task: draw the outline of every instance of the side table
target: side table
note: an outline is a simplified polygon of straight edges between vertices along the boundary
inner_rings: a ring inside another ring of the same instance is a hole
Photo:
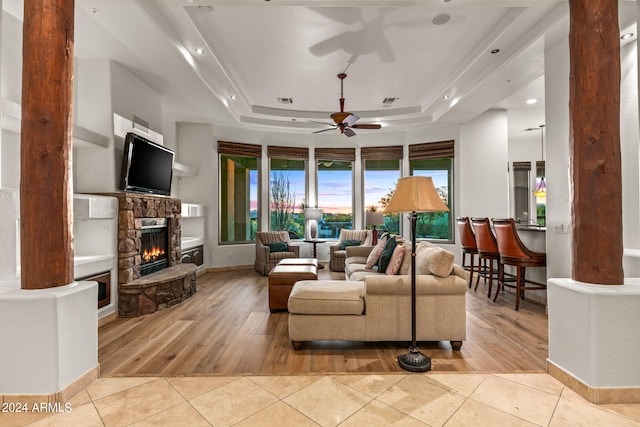
[[[317,259],[317,244],[321,244],[326,242],[326,240],[310,239],[305,239],[304,242],[313,244],[313,258]],[[325,265],[318,263],[318,269],[323,269]]]

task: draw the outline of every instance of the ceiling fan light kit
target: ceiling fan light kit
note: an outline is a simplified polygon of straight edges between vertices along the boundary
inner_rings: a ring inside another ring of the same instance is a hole
[[[352,129],[379,129],[383,126],[379,124],[354,124],[360,119],[357,115],[344,111],[344,105],[345,99],[343,93],[343,81],[348,75],[344,73],[341,73],[336,76],[340,79],[341,85],[341,96],[339,100],[341,110],[330,115],[331,118],[336,124],[326,124],[332,127],[330,128],[313,132],[314,134],[332,130],[339,129],[341,133],[349,137],[355,136],[357,134]]]

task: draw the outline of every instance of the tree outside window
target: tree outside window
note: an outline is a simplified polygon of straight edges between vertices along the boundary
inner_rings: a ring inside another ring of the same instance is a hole
[[[375,211],[382,212],[388,203],[400,176],[400,160],[396,159],[390,160],[364,160],[364,201],[367,211]],[[400,234],[400,215],[396,213],[384,215],[385,223],[383,227],[386,231],[396,234]]]
[[[306,173],[305,160],[293,160],[270,158],[270,230],[275,231],[289,231],[292,236],[304,236],[304,229],[305,187]]]
[[[451,195],[453,170],[452,170],[453,158],[442,158],[440,159],[432,159],[410,160],[410,170],[412,176],[427,176],[431,177],[438,193],[446,205],[451,208],[450,199]],[[417,238],[440,240],[453,241],[453,233],[452,212],[418,213],[416,233]]]

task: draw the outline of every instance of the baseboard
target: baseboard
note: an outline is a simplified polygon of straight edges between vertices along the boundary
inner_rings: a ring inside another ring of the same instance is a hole
[[[603,388],[591,387],[556,365],[547,359],[547,371],[551,376],[565,385],[585,399],[592,403],[599,404],[617,404],[640,403],[640,387],[609,387]]]
[[[57,392],[49,394],[8,394],[0,395],[0,402],[7,402],[26,403],[30,409],[36,404],[39,408],[41,404],[52,405],[58,411],[64,411],[66,403],[70,401],[76,394],[85,389],[90,384],[99,378],[99,364],[98,364],[63,389]],[[47,409],[51,409],[50,405]]]
[[[98,319],[98,328],[99,328],[116,319],[117,319],[118,315],[117,312],[113,312],[108,315]]]
[[[238,266],[216,267],[211,267],[207,268],[204,272],[208,273],[211,272],[219,272],[230,271],[245,270],[249,270],[254,269],[254,265],[240,265]]]

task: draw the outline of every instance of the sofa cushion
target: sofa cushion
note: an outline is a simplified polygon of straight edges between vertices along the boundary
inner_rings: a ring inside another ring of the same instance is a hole
[[[390,260],[397,245],[395,238],[389,238],[386,243],[384,248],[380,255],[380,258],[378,264],[378,271],[382,273],[385,272]]]
[[[388,265],[385,271],[385,274],[390,275],[396,275],[399,271],[404,259],[405,253],[405,249],[404,245],[397,245],[394,250]]]
[[[324,314],[347,315],[362,315],[364,311],[364,305],[365,287],[363,282],[334,280],[303,280],[296,283],[291,291],[288,302],[288,309],[290,313],[297,314]]]
[[[378,262],[381,254],[385,246],[389,236],[389,234],[382,236],[375,247],[373,248],[368,256],[366,264],[367,268],[373,268]]]
[[[363,270],[358,270],[352,273],[349,278],[349,281],[363,281],[369,276],[376,275],[380,275],[384,276],[385,274],[384,273],[380,273],[376,270],[372,269],[361,269]]]
[[[358,246],[362,244],[362,241],[357,239],[351,239],[347,240],[344,240],[340,242],[339,250],[345,250],[347,246]]]
[[[453,269],[454,261],[454,254],[451,252],[437,246],[420,242],[416,251],[416,270],[417,274],[432,274],[441,277],[446,277],[450,275]]]

